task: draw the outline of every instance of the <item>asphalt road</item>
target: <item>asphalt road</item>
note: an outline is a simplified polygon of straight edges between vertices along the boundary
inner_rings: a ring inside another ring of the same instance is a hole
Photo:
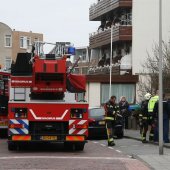
[[[106,140],[90,141],[86,144],[84,151],[68,151],[64,150],[62,144],[58,145],[54,144],[49,145],[25,146],[20,150],[16,151],[11,151],[13,152],[7,150],[7,143],[5,139],[0,139],[0,169],[40,169],[46,169],[69,170],[125,170],[149,170],[149,168],[142,162],[136,159],[131,158],[131,156],[122,152],[116,148],[120,146],[109,147],[105,146]],[[120,140],[115,143],[119,143]]]

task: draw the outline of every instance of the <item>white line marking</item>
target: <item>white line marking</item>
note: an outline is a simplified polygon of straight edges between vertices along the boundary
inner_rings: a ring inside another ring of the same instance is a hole
[[[93,141],[93,143],[95,143],[96,144],[100,142]]]
[[[100,145],[105,147],[107,145],[103,144],[100,144]]]
[[[130,158],[132,158],[132,156],[128,155],[126,155]]]
[[[136,159],[125,158],[109,157],[72,157],[56,156],[21,156],[23,157],[19,156],[15,156],[13,157],[0,157],[0,160],[4,160],[17,159],[83,159],[98,160],[127,160],[131,161],[130,160],[134,161]]]
[[[69,110],[65,110],[65,111],[61,117],[37,117],[32,109],[29,109],[31,113],[35,120],[63,120],[63,119],[67,113],[68,111]]]
[[[119,150],[115,150],[120,153],[122,151]]]
[[[131,145],[137,147],[140,145]]]
[[[114,150],[114,148],[110,147],[107,148]]]

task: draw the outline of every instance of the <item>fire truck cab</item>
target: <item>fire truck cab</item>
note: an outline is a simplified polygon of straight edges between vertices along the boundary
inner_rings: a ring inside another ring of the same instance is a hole
[[[16,62],[11,65],[11,76],[9,81],[10,91],[8,110],[8,116],[9,120],[8,127],[8,150],[14,150],[23,143],[36,142],[41,142],[48,143],[46,142],[64,143],[64,147],[74,148],[77,150],[83,150],[88,134],[88,103],[84,102],[78,102],[74,100],[67,100],[64,98],[65,94],[81,92],[85,92],[86,81],[84,75],[77,75],[73,74],[68,70],[66,61],[69,56],[74,54],[74,48],[70,46],[70,43],[56,43],[52,51],[48,54],[44,54],[41,47],[46,43],[42,42],[36,42],[33,47],[32,53],[19,53]]]

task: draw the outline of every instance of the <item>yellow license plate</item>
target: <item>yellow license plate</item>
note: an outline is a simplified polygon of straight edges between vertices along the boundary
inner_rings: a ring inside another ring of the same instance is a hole
[[[7,126],[7,123],[5,122],[0,122],[0,126]]]
[[[99,125],[105,125],[105,121],[99,121]]]
[[[57,140],[57,136],[43,136],[42,135],[41,140]]]

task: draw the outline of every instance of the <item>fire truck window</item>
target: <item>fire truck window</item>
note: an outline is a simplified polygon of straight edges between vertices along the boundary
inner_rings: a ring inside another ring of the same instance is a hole
[[[4,88],[4,82],[2,81],[0,81],[0,89],[3,90]]]

